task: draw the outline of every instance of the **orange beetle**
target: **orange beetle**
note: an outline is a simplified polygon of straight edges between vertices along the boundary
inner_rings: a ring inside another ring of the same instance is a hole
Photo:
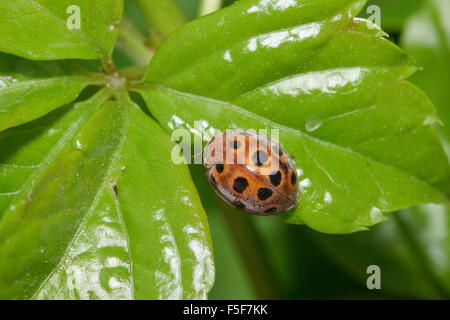
[[[207,176],[211,184],[220,197],[236,208],[256,215],[270,215],[277,214],[292,208],[298,203],[298,181],[296,169],[292,161],[278,143],[261,134],[251,130],[240,130],[234,129],[225,131],[221,136],[212,138],[205,148],[204,153],[204,164],[207,169]]]

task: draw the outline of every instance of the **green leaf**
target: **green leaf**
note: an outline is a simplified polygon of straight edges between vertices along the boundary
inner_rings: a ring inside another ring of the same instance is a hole
[[[86,102],[61,108],[40,119],[22,126],[10,129],[0,134],[0,150],[11,150],[0,156],[2,179],[0,183],[0,212],[4,213],[0,221],[0,297],[11,299],[33,298],[38,299],[131,299],[204,298],[211,287],[214,276],[211,243],[206,217],[186,166],[175,166],[169,156],[174,145],[163,131],[135,105],[123,98],[120,102],[105,101],[110,93],[101,91]]]
[[[34,62],[13,56],[0,53],[0,131],[31,121],[38,118],[63,105],[75,100],[81,91],[88,85],[93,83],[97,80],[95,76],[80,73],[73,70],[73,64],[69,63],[51,62]]]
[[[123,0],[104,0],[100,1],[82,0],[18,0],[14,1],[6,0],[0,0],[0,29],[2,33],[0,40],[0,51],[36,60],[49,60],[74,58],[85,59],[108,59],[113,48],[118,35],[118,26],[123,12]],[[69,29],[67,23],[74,12],[67,10],[71,6],[78,6],[80,15],[80,28]]]
[[[417,67],[408,55],[383,37],[384,33],[368,21],[354,18],[366,1],[345,0],[327,1],[268,1],[242,0],[216,13],[187,24],[168,38],[152,60],[145,78],[146,84],[140,90],[153,116],[169,131],[181,126],[202,134],[207,141],[214,132],[212,125],[221,130],[229,128],[279,129],[282,146],[294,157],[300,178],[301,200],[297,208],[281,216],[286,222],[306,224],[316,230],[329,233],[347,233],[364,229],[383,220],[383,213],[422,203],[445,202],[450,192],[450,170],[447,157],[430,125],[438,121],[433,105],[422,91],[405,80]],[[200,121],[200,127],[194,129],[194,121]]]

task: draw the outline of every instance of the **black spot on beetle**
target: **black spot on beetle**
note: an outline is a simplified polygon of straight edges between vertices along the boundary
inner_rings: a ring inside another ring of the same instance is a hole
[[[268,157],[265,151],[259,150],[253,154],[252,159],[253,163],[259,167],[260,167],[268,161]]]
[[[118,187],[116,183],[115,183],[112,185],[112,189],[117,199],[118,197],[119,199]]]
[[[278,186],[281,182],[282,176],[280,171],[279,170],[274,173],[273,173],[269,176],[270,178],[271,183],[275,186]]]
[[[271,197],[273,193],[271,189],[267,188],[260,188],[257,195],[259,200],[265,200]]]
[[[215,165],[216,170],[219,174],[223,172],[224,170],[224,165],[219,163]]]
[[[237,200],[233,202],[233,205],[238,209],[245,209],[245,205],[240,201]]]
[[[276,207],[271,207],[273,208],[270,208],[264,211],[265,213],[270,214],[274,213],[278,210],[277,209]]]
[[[237,140],[235,140],[231,143],[231,147],[235,149],[239,149],[241,146],[241,142]]]
[[[235,179],[233,184],[233,188],[236,192],[241,193],[248,187],[248,183],[247,179],[246,179],[242,177],[239,177]]]
[[[295,185],[295,184],[297,180],[297,178],[295,173],[294,171],[291,175],[291,184],[294,185]]]

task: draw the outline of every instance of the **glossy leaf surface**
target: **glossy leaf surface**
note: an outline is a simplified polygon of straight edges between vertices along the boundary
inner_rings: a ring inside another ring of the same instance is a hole
[[[30,59],[41,60],[50,60],[74,58],[91,59],[108,58],[117,38],[119,25],[123,9],[123,0],[104,0],[100,1],[82,0],[0,0],[0,51],[10,53]]]
[[[438,121],[433,105],[422,91],[405,80],[416,68],[411,58],[404,52],[383,37],[384,33],[368,21],[353,18],[364,5],[364,1],[248,1],[239,2],[218,12],[189,23],[168,38],[150,64],[145,80],[149,84],[141,90],[152,114],[169,131],[181,126],[204,135],[205,141],[212,137],[214,125],[221,130],[229,128],[280,129],[280,141],[287,152],[293,155],[300,176],[301,201],[296,209],[283,215],[282,219],[291,223],[304,223],[317,230],[329,233],[346,233],[364,229],[383,220],[383,213],[421,203],[434,202],[446,202],[449,192],[450,171],[447,157],[430,125]],[[199,121],[200,127],[193,130],[195,121]]]
[[[136,106],[127,100],[119,102],[102,102],[107,98],[102,91],[89,101],[64,107],[43,118],[22,126],[4,131],[0,137],[0,149],[9,151],[1,156],[0,210],[4,213],[0,223],[0,298],[69,299],[140,299],[205,298],[212,284],[214,276],[210,238],[206,218],[186,166],[176,166],[171,162],[170,154],[173,144],[164,132]],[[25,143],[26,148],[16,149]]]
[[[69,103],[74,100],[84,88],[96,79],[85,74],[77,73],[72,64],[65,64],[54,62],[33,62],[10,55],[0,54],[0,131],[34,120],[63,105]]]

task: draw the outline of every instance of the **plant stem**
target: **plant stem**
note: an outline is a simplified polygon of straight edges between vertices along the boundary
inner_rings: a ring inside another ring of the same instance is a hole
[[[200,3],[198,16],[201,16],[214,12],[218,10],[222,7],[222,0],[202,0]]]
[[[228,223],[230,229],[236,241],[239,250],[248,271],[249,277],[258,296],[262,299],[277,299],[280,297],[279,293],[279,289],[275,281],[274,281],[272,272],[268,263],[262,243],[260,236],[250,216],[229,208],[225,203],[221,204],[223,213]]]
[[[165,37],[186,23],[186,20],[183,14],[172,0],[136,0],[146,21],[150,28],[155,30],[159,33],[164,37]]]
[[[142,34],[132,22],[126,18],[121,21],[119,37],[117,45],[123,51],[139,66],[147,66],[152,57],[154,53],[150,49],[145,46],[146,37]]]
[[[147,69],[145,66],[132,66],[119,70],[119,75],[128,80],[129,83],[140,83],[140,81],[143,77],[144,76]]]
[[[116,67],[113,62],[111,56],[105,54],[101,60],[101,63],[103,71],[107,74],[112,74],[116,72]]]

